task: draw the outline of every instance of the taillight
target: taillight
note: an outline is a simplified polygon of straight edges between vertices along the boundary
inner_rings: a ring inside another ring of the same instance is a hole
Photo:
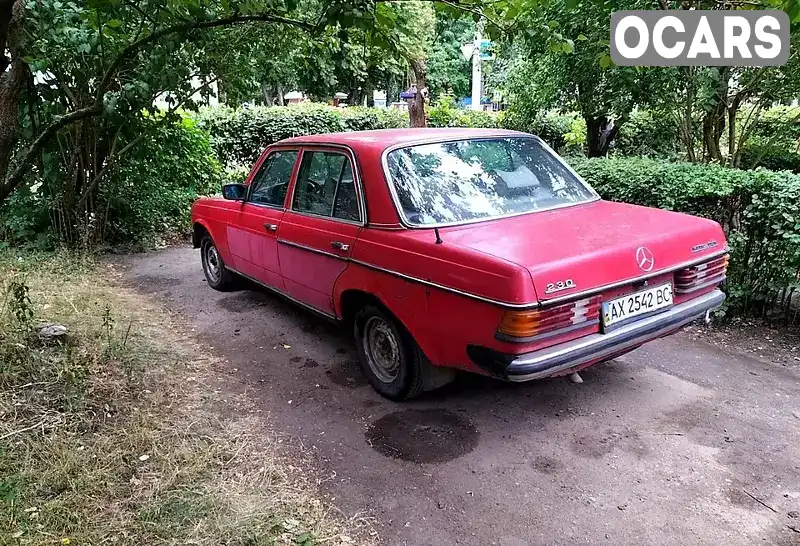
[[[545,309],[519,311],[511,310],[505,312],[498,327],[497,333],[499,338],[514,341],[530,341],[536,338],[550,337],[588,326],[599,321],[599,311],[601,303],[600,295]]]
[[[690,293],[711,286],[716,285],[725,280],[729,260],[729,256],[726,254],[703,263],[680,270],[675,273],[675,292],[679,294],[684,293]]]

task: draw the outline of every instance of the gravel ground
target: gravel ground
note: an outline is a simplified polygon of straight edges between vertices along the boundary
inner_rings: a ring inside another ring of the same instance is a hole
[[[164,251],[120,258],[113,265],[125,281],[178,314],[229,366],[219,372],[234,375],[240,388],[255,396],[276,430],[311,452],[321,489],[347,514],[363,513],[374,517],[383,543],[391,545],[545,545],[620,544],[699,545],[800,545],[800,368],[790,365],[799,355],[797,346],[789,343],[778,353],[736,347],[736,336],[722,337],[699,327],[647,345],[624,357],[585,370],[580,386],[558,378],[514,386],[474,376],[461,376],[454,384],[403,405],[384,400],[366,384],[357,367],[352,343],[343,331],[253,286],[233,293],[214,292],[205,283],[196,250],[178,246]]]

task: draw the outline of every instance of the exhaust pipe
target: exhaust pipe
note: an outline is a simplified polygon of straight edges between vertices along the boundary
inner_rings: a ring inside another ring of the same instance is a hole
[[[705,314],[705,316],[704,321],[706,325],[710,325],[712,321],[711,310],[707,310]]]

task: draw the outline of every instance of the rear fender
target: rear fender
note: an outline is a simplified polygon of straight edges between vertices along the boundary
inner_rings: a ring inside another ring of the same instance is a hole
[[[353,290],[365,293],[375,298],[398,319],[414,339],[431,362],[435,364],[441,364],[436,344],[432,343],[428,331],[426,313],[427,308],[425,286],[405,280],[395,276],[375,271],[351,262],[337,280],[333,294],[335,315],[340,319],[344,319],[343,304],[343,295],[346,291]]]

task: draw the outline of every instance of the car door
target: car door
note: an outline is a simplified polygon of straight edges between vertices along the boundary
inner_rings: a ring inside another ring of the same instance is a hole
[[[238,213],[236,221],[228,226],[228,241],[234,264],[234,268],[241,273],[269,286],[281,291],[285,290],[279,264],[277,243],[281,222],[284,215],[286,198],[289,186],[295,171],[299,150],[295,149],[276,149],[269,152],[250,181],[247,196]]]
[[[328,315],[334,315],[333,288],[336,280],[348,265],[353,246],[365,221],[365,209],[354,159],[348,150],[336,148],[304,148],[289,207],[283,218],[278,239],[278,251],[282,274],[287,293],[295,299]]]

